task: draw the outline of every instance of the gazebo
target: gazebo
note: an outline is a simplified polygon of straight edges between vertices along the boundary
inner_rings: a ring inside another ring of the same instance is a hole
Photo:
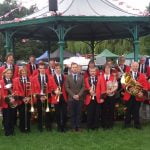
[[[13,52],[13,45],[14,39],[20,38],[25,39],[35,39],[47,41],[48,44],[52,41],[58,41],[58,45],[60,50],[60,61],[63,65],[63,53],[64,49],[65,41],[69,40],[80,41],[91,41],[91,46],[94,55],[94,45],[95,41],[110,39],[131,38],[133,39],[134,50],[135,54],[135,60],[137,60],[139,52],[139,37],[144,36],[150,34],[150,16],[138,16],[134,14],[125,11],[113,4],[107,0],[58,0],[58,10],[52,9],[50,12],[48,6],[37,12],[33,14],[23,18],[15,19],[11,21],[0,21],[0,32],[2,32],[4,36],[6,53]]]

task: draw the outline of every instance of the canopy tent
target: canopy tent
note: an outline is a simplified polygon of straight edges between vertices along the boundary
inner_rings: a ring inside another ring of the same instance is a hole
[[[126,54],[125,57],[127,59],[134,59],[134,52],[128,54]],[[138,57],[138,59],[140,59],[142,55],[139,54]]]
[[[101,52],[98,56],[97,54],[96,59],[100,57],[113,58],[117,58],[119,56],[111,52],[107,49],[104,49],[103,52]]]
[[[50,58],[56,59],[60,59],[60,50],[58,48],[57,50],[50,54]],[[66,50],[64,50],[64,55],[63,53],[64,57],[65,58],[69,58],[75,56],[75,54],[70,52]]]
[[[48,60],[48,55],[49,57],[48,51],[45,51],[42,55],[37,58],[36,59],[37,62],[41,60]]]
[[[60,55],[60,51],[58,48],[57,50],[50,54],[50,59],[55,59],[59,61]],[[45,51],[42,55],[37,58],[36,57],[36,61],[44,60],[48,60],[49,59],[49,55],[48,51]],[[64,52],[64,58],[68,58],[74,56],[75,56],[75,54],[70,52],[66,50]]]

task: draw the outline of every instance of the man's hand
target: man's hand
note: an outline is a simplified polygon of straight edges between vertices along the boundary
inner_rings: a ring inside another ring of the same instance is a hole
[[[140,91],[137,96],[141,98],[144,96],[143,92]]]
[[[76,100],[79,100],[79,95],[75,95],[72,97]]]

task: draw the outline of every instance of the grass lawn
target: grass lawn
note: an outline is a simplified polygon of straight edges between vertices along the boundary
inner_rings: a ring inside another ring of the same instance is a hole
[[[60,133],[54,130],[50,132],[45,131],[41,133],[35,128],[32,128],[32,132],[28,134],[24,134],[19,132],[20,131],[16,131],[16,135],[11,137],[5,137],[3,132],[1,129],[0,134],[0,150],[81,150],[134,150],[150,150],[150,123],[143,124],[143,128],[142,130],[138,130],[133,128],[126,129],[122,129],[122,123],[117,123],[117,125],[115,125],[114,129],[110,130],[102,131],[104,130],[100,129],[97,131],[92,131],[88,132],[85,130],[82,131],[84,132],[76,133],[69,131],[65,133]]]

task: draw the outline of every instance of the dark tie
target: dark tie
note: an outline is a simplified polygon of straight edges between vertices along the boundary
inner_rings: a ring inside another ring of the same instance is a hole
[[[77,79],[77,75],[74,75],[74,81],[76,84]]]
[[[32,70],[35,70],[35,65],[33,63],[32,68]]]
[[[136,72],[134,72],[134,78],[136,81],[137,76]]]
[[[106,81],[108,81],[108,76],[106,74]]]
[[[141,69],[141,73],[144,73],[144,66],[143,63],[141,67],[143,67]]]
[[[61,86],[62,81],[61,76],[59,76],[59,83]]]
[[[92,83],[95,84],[95,77],[92,77]]]

